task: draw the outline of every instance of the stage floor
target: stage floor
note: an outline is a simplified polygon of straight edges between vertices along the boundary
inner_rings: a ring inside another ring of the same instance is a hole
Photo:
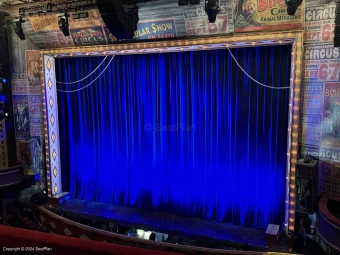
[[[190,237],[198,239],[206,239],[222,241],[229,245],[240,246],[247,244],[251,250],[261,250],[266,251],[265,234],[265,230],[246,228],[225,223],[196,218],[192,218],[170,213],[152,211],[135,208],[125,207],[109,204],[74,199],[62,204],[51,206],[55,209],[60,208],[68,215],[73,216],[100,221],[112,222],[118,225],[137,228],[145,230]],[[278,244],[274,250],[289,251],[289,248],[283,244]],[[45,209],[52,209],[50,204]]]

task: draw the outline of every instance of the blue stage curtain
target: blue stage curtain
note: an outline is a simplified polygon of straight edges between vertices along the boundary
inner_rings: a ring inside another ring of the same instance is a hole
[[[236,65],[227,50],[217,50],[171,53],[116,56],[107,70],[94,84],[76,93],[58,93],[61,158],[64,190],[69,190],[74,198],[159,210],[164,210],[189,216],[200,217],[258,228],[266,228],[268,223],[282,224],[284,216],[287,148],[288,107],[290,91],[265,88],[251,81]],[[275,47],[256,47],[231,50],[239,62],[249,74],[261,82],[275,86],[290,86],[291,46],[284,45]],[[104,57],[57,59],[57,80],[67,82],[78,80],[84,77],[97,67]],[[93,77],[74,85],[61,85],[59,89],[71,89],[80,88],[92,81]],[[110,56],[97,72],[97,75],[109,61]]]

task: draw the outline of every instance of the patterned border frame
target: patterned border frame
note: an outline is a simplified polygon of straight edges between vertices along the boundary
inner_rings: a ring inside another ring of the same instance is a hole
[[[57,101],[54,68],[54,58],[91,56],[141,54],[168,52],[174,52],[215,49],[248,47],[267,46],[273,45],[288,44],[292,45],[292,51],[290,88],[290,98],[289,105],[290,111],[288,124],[286,186],[285,225],[285,232],[294,231],[295,225],[295,206],[296,198],[295,173],[298,156],[299,105],[300,103],[300,93],[302,62],[303,42],[303,31],[279,31],[281,32],[240,34],[214,37],[206,38],[208,37],[178,40],[143,42],[97,46],[77,47],[58,49],[42,50],[41,52],[44,63],[42,67],[42,72],[45,78],[42,82],[43,90],[44,122],[45,127],[46,153],[48,196],[54,196],[62,192],[60,161]],[[52,113],[54,117],[54,125],[51,121]],[[47,65],[48,60],[51,65],[49,69]],[[50,97],[53,101],[52,107],[50,104]],[[54,93],[48,94],[49,89]]]
[[[56,82],[55,75],[55,59],[50,56],[43,56],[44,77],[42,80],[43,92],[43,106],[44,120],[46,155],[47,183],[48,195],[53,196],[58,195],[62,191],[61,170],[60,162],[59,131],[58,111],[57,100]]]

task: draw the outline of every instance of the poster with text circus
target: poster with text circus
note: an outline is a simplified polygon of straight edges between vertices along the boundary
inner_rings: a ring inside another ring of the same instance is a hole
[[[232,8],[228,7],[225,3],[221,3],[220,7],[220,11],[216,18],[216,23],[209,23],[207,15],[205,11],[204,5],[196,5],[185,7],[183,9],[183,13],[185,20],[186,32],[188,36],[204,35],[215,34],[221,34],[232,33],[234,30],[232,19]]]
[[[16,139],[26,139],[30,138],[30,120],[29,111],[28,96],[26,95],[13,95],[13,107],[14,119],[16,135]]]
[[[331,43],[333,40],[335,23],[334,25],[335,15],[335,7],[336,9],[335,3],[331,3],[327,5],[315,6],[309,6],[305,8],[305,15],[304,38],[304,43],[317,43],[326,42]]]
[[[40,16],[36,16],[28,17],[30,21],[34,31],[37,32],[45,32],[58,31],[59,29],[58,22],[58,18],[55,14]],[[104,23],[98,10],[99,9],[92,9],[87,11],[90,17],[86,18],[76,19],[72,19],[72,13],[70,13],[69,22],[69,29],[82,28],[96,26],[100,26],[104,25]]]
[[[165,20],[143,21],[138,23],[137,25],[137,29],[134,33],[134,39],[148,39],[169,38],[173,38],[177,36],[175,21],[174,19],[165,19]]]
[[[33,91],[37,90],[38,94],[40,92],[41,94],[40,77],[40,54],[38,50],[26,50],[25,53],[26,68],[27,76],[29,91]]]
[[[102,27],[94,27],[90,28],[76,29],[71,29],[70,32],[74,42],[76,46],[96,45],[101,44],[105,44],[106,42],[104,32]]]
[[[340,82],[325,82],[324,89],[324,104],[323,111],[322,134],[322,142],[320,146],[330,148],[340,148]]]
[[[117,41],[117,39],[109,30],[106,26],[103,26],[103,31],[104,31],[107,43],[115,43],[113,42]]]
[[[319,161],[319,193],[321,197],[324,197],[335,200],[340,201],[340,165],[338,162],[334,162],[333,160],[325,161]]]
[[[304,81],[324,82],[327,81],[339,81],[340,69],[340,48],[336,48],[331,44],[320,43],[315,45],[313,44],[306,44],[304,47],[304,51],[302,71],[302,77]]]
[[[28,83],[27,79],[12,79],[11,82],[12,94],[15,95],[27,95],[28,93],[28,88],[27,83]]]
[[[236,15],[235,20],[235,31],[238,32],[262,31],[269,30],[285,30],[300,29],[303,27],[304,13],[304,1],[298,8],[294,16],[287,15],[287,8],[284,0],[279,0],[275,1],[269,0],[240,0],[236,6],[235,15]]]
[[[54,32],[44,33],[43,35],[45,46],[48,48],[52,48],[69,47],[74,46],[74,41],[73,43],[72,37],[68,36],[65,37],[60,31],[56,31]]]

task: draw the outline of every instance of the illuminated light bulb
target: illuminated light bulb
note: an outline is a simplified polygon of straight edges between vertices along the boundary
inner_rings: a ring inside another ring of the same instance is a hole
[[[289,210],[290,215],[291,214],[295,214],[295,211],[293,210]]]
[[[291,152],[291,153],[295,155],[296,153],[297,155],[297,151],[295,150]]]
[[[289,219],[290,222],[294,222],[294,219],[292,218]]]
[[[294,193],[290,193],[290,197],[295,197],[295,194]]]
[[[295,204],[295,202],[291,201],[289,204],[292,206],[296,205]]]
[[[294,230],[294,228],[295,227],[291,226],[290,225],[289,230]]]
[[[296,186],[294,185],[290,185],[291,190],[292,189],[295,189]]]

